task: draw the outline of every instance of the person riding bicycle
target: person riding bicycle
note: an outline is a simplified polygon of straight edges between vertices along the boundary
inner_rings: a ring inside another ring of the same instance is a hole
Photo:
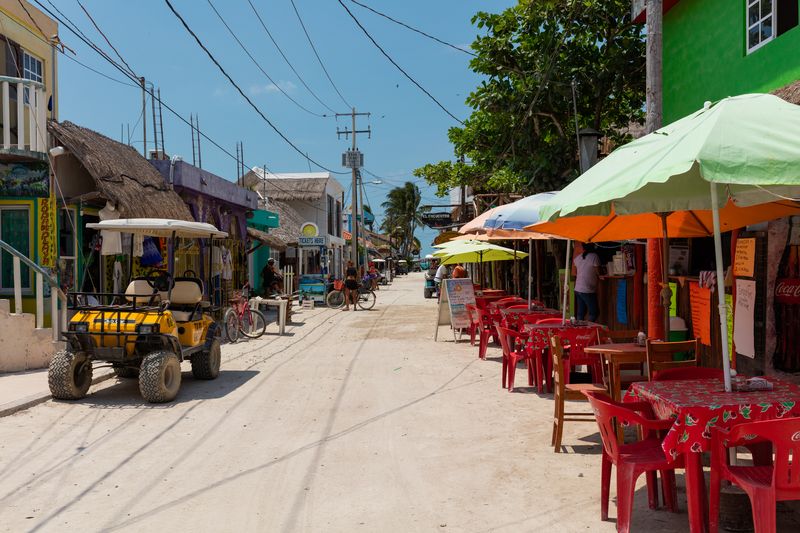
[[[348,261],[346,270],[345,271],[345,292],[345,310],[349,310],[350,304],[352,300],[353,309],[355,312],[357,302],[359,295],[358,291],[359,285],[357,278],[358,272],[354,266],[352,261]]]
[[[370,286],[371,290],[378,290],[378,284],[379,274],[377,269],[374,263],[370,263],[369,268],[368,277],[370,281]]]
[[[280,283],[284,280],[281,274],[276,267],[274,258],[269,258],[261,273],[263,285],[263,289],[265,296],[269,297],[274,293],[280,293]]]

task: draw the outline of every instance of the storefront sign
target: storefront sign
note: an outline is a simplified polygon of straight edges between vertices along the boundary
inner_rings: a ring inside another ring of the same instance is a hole
[[[792,305],[800,305],[800,278],[784,278],[776,281],[775,288],[775,299],[776,303]]]
[[[432,228],[437,228],[449,226],[452,224],[451,212],[436,212],[434,213],[425,213],[421,215],[422,222],[426,225]]]
[[[736,301],[734,319],[734,341],[737,353],[751,358],[755,357],[754,329],[754,318],[756,301],[756,282],[752,280],[736,279]]]
[[[39,230],[39,248],[38,261],[41,266],[52,268],[56,267],[56,203],[54,197],[38,198]]]
[[[698,282],[690,282],[690,300],[692,327],[694,337],[699,339],[702,344],[710,346],[711,344],[710,324],[711,308],[711,293],[710,289],[700,287]]]
[[[316,236],[314,237],[298,237],[298,244],[302,247],[326,247],[326,237],[322,236]]]
[[[734,276],[741,277],[750,277],[754,276],[755,262],[756,238],[741,238],[736,241],[736,245],[734,258],[733,271]]]

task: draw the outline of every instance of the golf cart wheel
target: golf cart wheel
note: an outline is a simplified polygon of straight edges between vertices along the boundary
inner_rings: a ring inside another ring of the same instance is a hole
[[[226,337],[230,343],[236,343],[239,337],[240,325],[239,317],[233,308],[228,308],[223,317],[223,327]]]
[[[76,400],[85,397],[92,382],[92,362],[82,353],[74,353],[68,350],[57,351],[53,357],[49,366],[48,375],[48,384],[53,398],[65,400]]]
[[[114,367],[113,370],[115,374],[118,378],[129,379],[134,379],[139,377],[139,368],[133,367]]]
[[[326,303],[329,308],[335,309],[339,308],[343,306],[345,301],[344,292],[340,290],[335,290],[330,292],[329,292],[326,298]]]
[[[365,310],[369,310],[373,308],[376,302],[376,294],[372,291],[367,291],[360,294],[358,298],[358,304],[361,309]]]
[[[181,379],[181,368],[177,355],[168,351],[160,350],[149,353],[142,361],[139,378],[139,387],[142,397],[147,401],[153,403],[162,403],[171,401],[176,397],[180,387]]]
[[[195,354],[191,359],[192,373],[195,379],[200,379],[209,380],[217,378],[219,374],[221,363],[221,349],[219,339],[214,338],[209,347],[201,352]]]

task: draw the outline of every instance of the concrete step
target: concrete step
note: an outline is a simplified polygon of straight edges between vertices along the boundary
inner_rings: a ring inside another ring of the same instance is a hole
[[[0,339],[2,339],[2,350],[0,350],[0,372],[12,372],[44,368],[48,366],[54,352],[62,347],[63,343],[54,343],[52,339],[52,328],[35,328],[35,315],[25,313],[18,315],[10,313],[2,304],[3,300],[0,300]]]

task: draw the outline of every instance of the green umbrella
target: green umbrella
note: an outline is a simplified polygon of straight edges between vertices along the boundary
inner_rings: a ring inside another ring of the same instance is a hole
[[[752,94],[723,99],[715,104],[707,103],[704,108],[674,123],[618,149],[567,186],[548,203],[540,208],[540,220],[554,221],[560,217],[594,215],[609,217],[609,222],[617,217],[621,223],[627,215],[650,213],[659,214],[665,227],[667,214],[711,210],[719,284],[723,279],[719,211],[729,205],[746,207],[800,197],[800,108],[771,95]],[[730,391],[730,379],[724,291],[718,291],[723,362],[726,390]],[[533,226],[525,229],[538,230]]]

